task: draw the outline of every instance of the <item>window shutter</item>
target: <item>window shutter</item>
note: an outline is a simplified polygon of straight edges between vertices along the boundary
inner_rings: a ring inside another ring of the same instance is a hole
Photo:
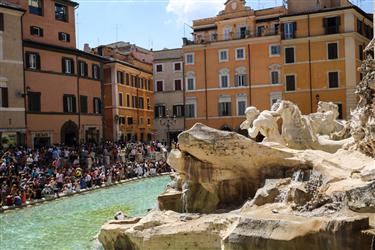
[[[337,26],[340,26],[341,24],[341,20],[340,16],[337,16],[336,18],[336,22]]]
[[[185,115],[185,107],[186,106],[182,105],[181,106],[182,117],[186,116]]]
[[[39,69],[41,68],[41,64],[40,55],[38,54],[36,54],[36,68]]]
[[[86,62],[84,65],[84,71],[85,69],[84,76],[86,76],[87,78],[88,74],[88,65]]]
[[[30,26],[30,34],[33,35],[34,35],[33,28],[33,26]]]
[[[74,60],[71,60],[71,70],[72,74],[75,74],[75,65]]]
[[[80,76],[82,75],[81,72],[82,74],[81,69],[81,61],[78,61],[77,66],[77,71]]]
[[[4,17],[3,13],[0,13],[0,31],[4,31]]]
[[[323,26],[325,29],[328,25],[327,26],[328,22],[328,19],[327,18],[323,18]]]
[[[25,57],[26,64],[26,68],[30,68],[30,53],[26,52]]]
[[[174,105],[173,108],[173,115],[176,116],[177,116],[177,106]]]
[[[159,118],[159,107],[157,106],[155,106],[154,111],[155,109],[154,114],[155,112],[155,118]]]
[[[9,107],[8,102],[8,88],[2,88],[2,92],[1,90],[2,96],[2,107]]]
[[[99,106],[98,104],[99,108],[98,113],[101,114],[102,112],[102,104],[101,99],[98,98],[98,102]]]
[[[67,101],[67,97],[65,94],[63,97],[63,112],[66,113],[68,112]]]
[[[66,66],[65,62],[67,59],[62,58],[61,63],[62,61],[62,73],[65,73],[66,71]]]
[[[297,37],[296,36],[297,27],[297,23],[295,22],[293,22],[293,38]]]
[[[58,34],[58,38],[61,42],[62,40],[62,32],[59,32]]]
[[[40,37],[43,37],[44,33],[42,28],[39,28],[40,32]]]
[[[76,108],[76,97],[74,96],[72,96],[72,101],[73,109],[73,113],[76,113],[77,109]]]
[[[286,24],[283,23],[280,25],[281,39],[284,39],[285,38],[284,31],[284,25]]]
[[[66,34],[67,38],[67,42],[70,42],[70,34]]]

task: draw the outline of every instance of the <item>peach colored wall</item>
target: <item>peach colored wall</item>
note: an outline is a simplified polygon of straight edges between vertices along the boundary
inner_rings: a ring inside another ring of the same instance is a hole
[[[23,31],[24,39],[26,39],[44,43],[52,44],[61,46],[74,48],[76,47],[75,22],[75,13],[74,7],[67,5],[68,9],[68,22],[59,21],[55,19],[55,0],[43,0],[44,11],[43,12],[43,16],[40,16],[29,13],[28,2],[27,0],[6,0],[20,5],[23,9],[27,10],[23,19]],[[35,26],[43,28],[44,36],[42,37],[38,37],[30,35],[30,26]],[[59,41],[58,36],[58,32],[64,32],[70,34],[70,42],[65,42]]]

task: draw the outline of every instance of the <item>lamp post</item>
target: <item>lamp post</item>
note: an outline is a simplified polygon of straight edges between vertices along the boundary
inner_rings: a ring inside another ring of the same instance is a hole
[[[170,130],[171,126],[175,125],[176,123],[176,117],[169,114],[168,110],[166,110],[166,115],[164,117],[160,115],[159,118],[160,125],[167,128],[167,142],[169,147],[171,146],[170,135]]]

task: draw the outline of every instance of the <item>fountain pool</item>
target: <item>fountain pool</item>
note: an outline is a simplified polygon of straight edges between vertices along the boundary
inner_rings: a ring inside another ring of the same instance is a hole
[[[53,201],[33,207],[15,211],[11,211],[0,215],[0,249],[5,250],[19,250],[23,249],[32,250],[40,250],[67,249],[71,250],[92,249],[92,238],[98,233],[101,226],[108,220],[113,219],[114,214],[120,210],[132,216],[138,216],[145,215],[148,209],[156,206],[156,197],[165,190],[165,186],[170,180],[169,176],[163,177],[152,178],[130,183],[128,183],[105,189],[90,192],[72,197],[68,197]]]

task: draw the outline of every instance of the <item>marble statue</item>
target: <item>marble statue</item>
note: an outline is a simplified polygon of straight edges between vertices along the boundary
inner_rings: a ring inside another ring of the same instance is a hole
[[[285,143],[279,132],[278,128],[277,119],[276,120],[277,113],[270,111],[266,110],[261,112],[255,107],[249,107],[245,110],[246,120],[240,126],[241,129],[245,130],[247,129],[250,138],[256,138],[259,132],[265,137],[263,141],[266,142],[276,142],[281,144]]]

